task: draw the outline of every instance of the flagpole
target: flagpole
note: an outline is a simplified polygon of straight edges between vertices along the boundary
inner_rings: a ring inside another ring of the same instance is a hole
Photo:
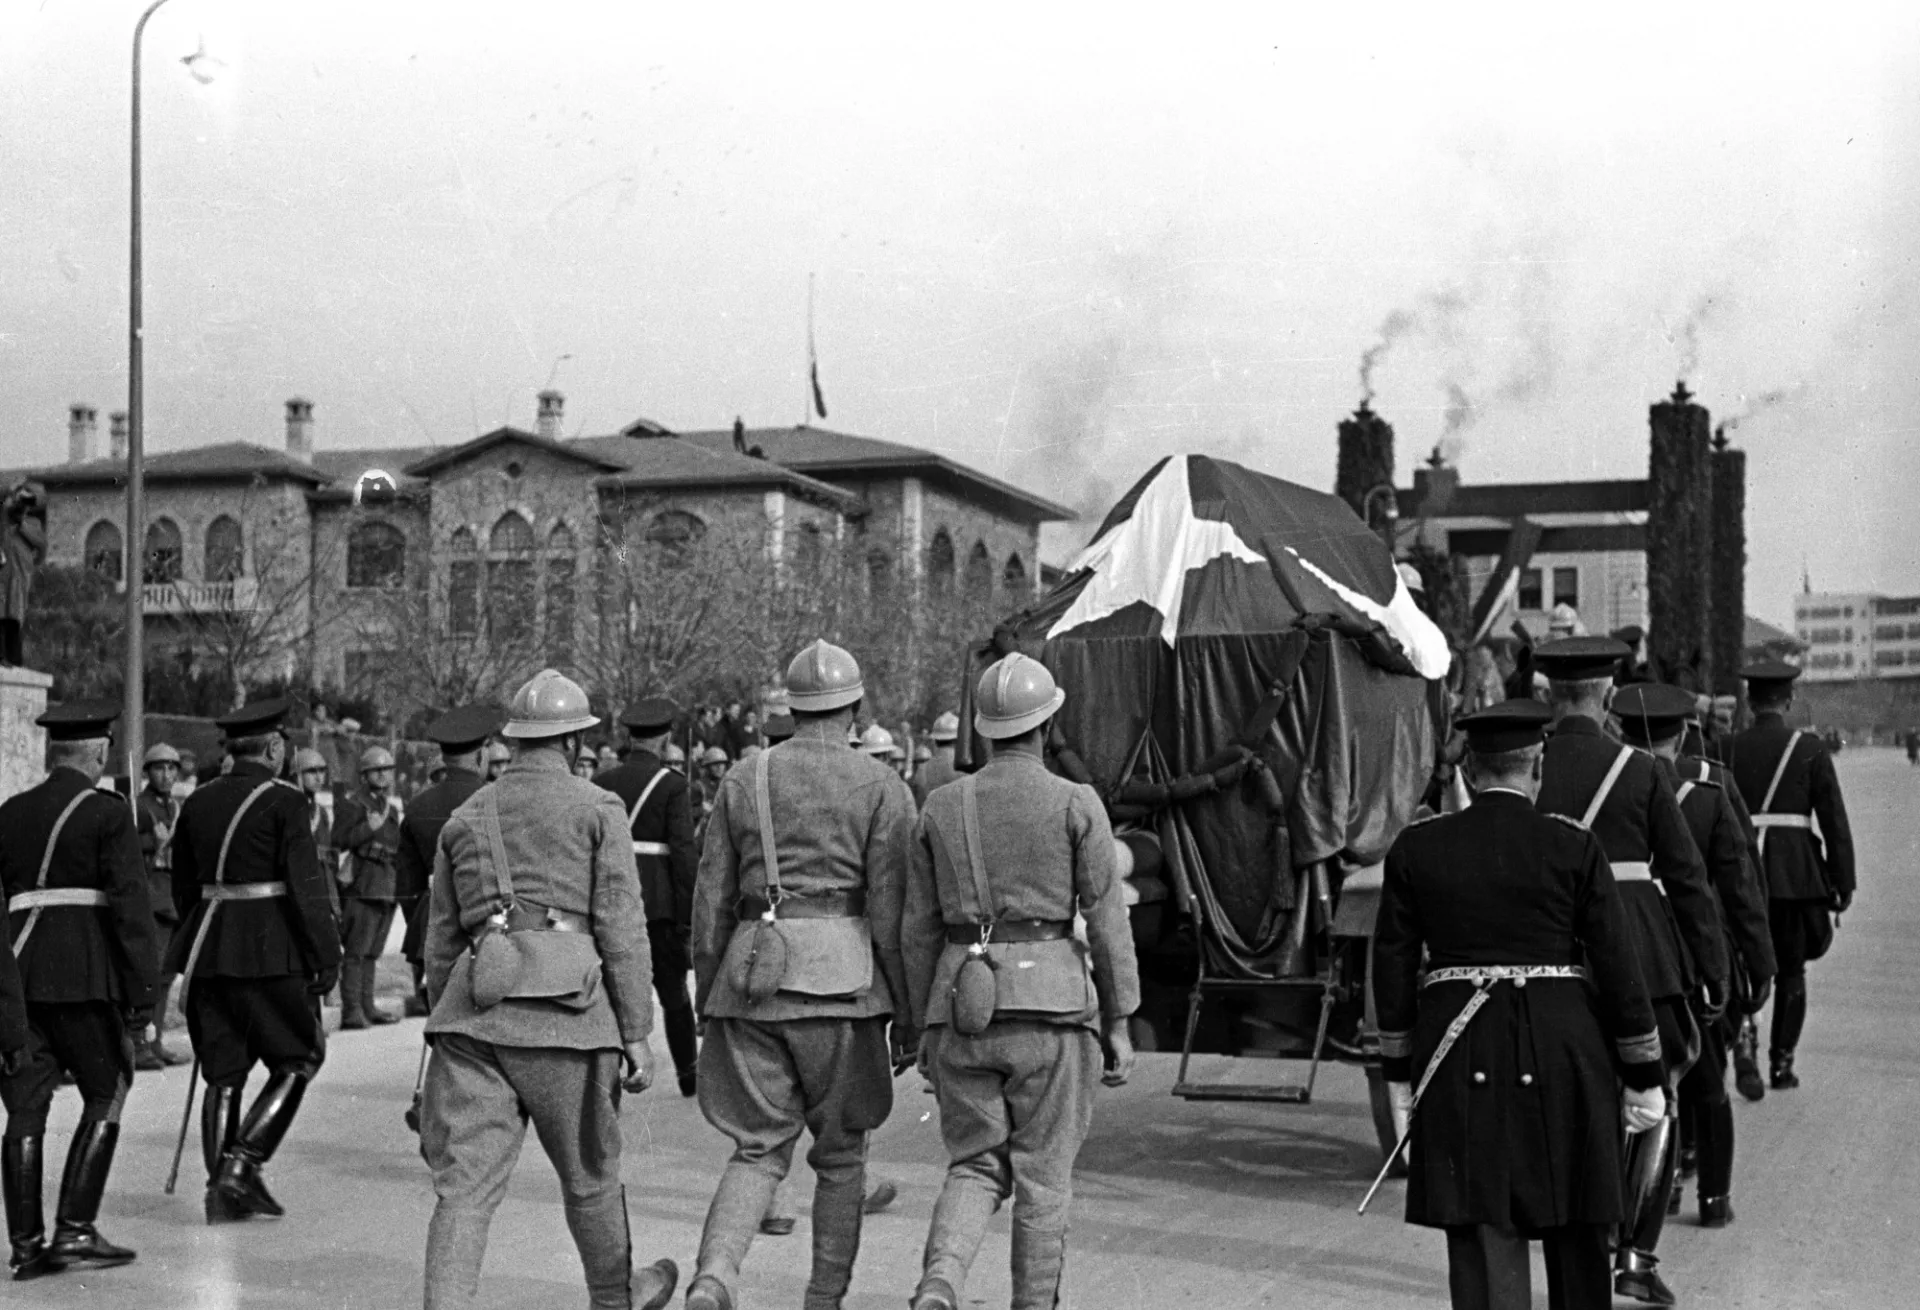
[[[803,413],[799,426],[804,427],[809,425],[813,410],[813,381],[817,371],[817,359],[814,330],[814,303],[815,275],[811,270],[808,275],[807,294],[807,372],[803,387]]]

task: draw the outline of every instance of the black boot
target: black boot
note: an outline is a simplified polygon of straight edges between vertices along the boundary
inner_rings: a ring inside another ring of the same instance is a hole
[[[411,967],[413,990],[405,999],[404,1016],[409,1018],[426,1017],[430,1014],[430,1007],[427,1002],[424,975],[424,963],[412,962]],[[422,907],[420,912],[424,913],[426,908]]]
[[[95,1225],[120,1132],[119,1123],[82,1121],[71,1144],[56,1212],[56,1226],[48,1257],[61,1269],[75,1264],[110,1266],[129,1263],[137,1253],[106,1241]]]
[[[1807,982],[1804,975],[1777,979],[1770,1043],[1770,1086],[1777,1091],[1799,1087],[1799,1080],[1793,1071],[1794,1053],[1804,1028],[1807,1006]]]
[[[206,1209],[208,1223],[232,1222],[256,1216],[278,1217],[285,1212],[266,1190],[259,1172],[278,1148],[300,1106],[309,1077],[304,1072],[284,1071],[272,1075],[247,1115],[231,1148],[226,1152],[217,1175],[207,1192]]]
[[[233,1085],[208,1084],[201,1106],[201,1134],[203,1155],[209,1186],[217,1175],[220,1162],[237,1137],[240,1124],[240,1111],[243,1086]]]
[[[43,1137],[33,1136],[20,1138],[8,1137],[0,1145],[0,1190],[4,1190],[4,1202],[11,1246],[10,1265],[13,1279],[24,1281],[57,1271],[58,1267],[49,1260],[44,1222],[42,1194],[43,1178]]]
[[[378,1008],[375,1002],[375,992],[377,957],[362,959],[360,974],[362,1012],[369,1023],[376,1026],[396,1023],[400,1021],[401,1016]]]
[[[364,1011],[364,991],[362,985],[363,961],[357,957],[347,956],[341,961],[339,985],[342,1003],[341,1030],[359,1030],[369,1027],[369,1020]]]
[[[1750,1016],[1737,1027],[1733,1051],[1733,1062],[1735,1073],[1735,1085],[1741,1096],[1751,1102],[1757,1102],[1765,1098],[1766,1086],[1758,1065],[1757,1026]]]
[[[1770,1050],[1769,1085],[1774,1090],[1790,1090],[1800,1087],[1800,1081],[1794,1071],[1794,1055],[1792,1051]]]

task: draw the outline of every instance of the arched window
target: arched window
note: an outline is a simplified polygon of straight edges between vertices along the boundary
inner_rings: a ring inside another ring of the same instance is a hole
[[[648,541],[661,548],[670,557],[682,556],[702,540],[706,532],[706,524],[697,515],[681,510],[671,509],[655,514],[649,522],[645,535]]]
[[[577,550],[575,535],[563,520],[556,523],[550,531],[547,544],[550,551],[572,553]]]
[[[888,597],[891,593],[893,582],[893,558],[884,551],[875,550],[869,553],[867,560],[867,573],[869,593],[872,598],[879,600]]]
[[[88,570],[115,583],[121,581],[123,574],[123,549],[120,529],[112,522],[103,520],[94,524],[87,533],[84,545],[84,563]]]
[[[811,522],[804,522],[799,525],[795,547],[795,563],[804,580],[811,580],[821,566],[823,555],[822,535],[818,525]]]
[[[472,555],[477,549],[477,541],[474,533],[470,528],[463,526],[456,529],[450,537],[450,550],[457,555]]]
[[[477,558],[477,540],[471,528],[462,525],[451,534],[449,545],[454,557],[448,565],[448,618],[450,635],[470,638],[479,634],[479,598],[480,566]]]
[[[1002,580],[1005,590],[1011,595],[1016,597],[1025,595],[1029,590],[1026,570],[1018,552],[1010,554],[1002,572]]]
[[[146,534],[143,582],[153,584],[176,582],[181,578],[183,562],[182,536],[178,527],[171,519],[161,518],[150,523]]]
[[[244,552],[242,528],[235,519],[226,515],[220,515],[208,526],[205,536],[204,579],[210,582],[227,582],[244,575]]]
[[[494,553],[521,554],[530,552],[534,546],[534,536],[531,526],[525,518],[517,512],[509,511],[498,520],[490,532],[489,550]]]
[[[985,544],[977,541],[969,554],[965,571],[965,589],[968,596],[974,599],[984,599],[991,594],[993,576],[991,557]]]
[[[928,548],[927,571],[930,584],[937,593],[951,589],[955,570],[955,554],[952,539],[943,527],[936,532]]]
[[[406,541],[403,533],[389,523],[375,520],[355,524],[349,535],[347,557],[347,585],[352,588],[386,588],[399,586],[404,582]]]

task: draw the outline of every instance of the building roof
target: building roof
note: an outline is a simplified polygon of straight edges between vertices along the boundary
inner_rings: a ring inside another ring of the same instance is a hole
[[[832,480],[861,475],[920,476],[961,489],[972,498],[987,501],[1009,517],[1031,523],[1073,520],[1077,515],[1065,507],[926,449],[808,426],[746,429],[743,439],[749,448],[760,446],[768,459],[811,475]],[[680,433],[682,439],[714,450],[733,452],[734,437],[731,428]]]
[[[1743,649],[1750,650],[1772,646],[1785,646],[1797,649],[1805,649],[1805,644],[1792,634],[1750,615],[1744,618]]]
[[[620,471],[621,462],[605,458],[575,443],[557,441],[508,426],[503,426],[455,446],[436,449],[432,454],[405,467],[404,472],[411,477],[430,478],[436,472],[453,466],[504,445],[515,444],[536,448],[560,458],[588,465],[603,473]]]
[[[229,442],[200,447],[148,453],[143,460],[145,480],[150,483],[221,479],[281,478],[317,486],[328,482],[329,476],[281,450],[245,442]],[[62,464],[35,471],[30,475],[49,488],[118,485],[125,484],[126,460],[105,458],[77,464]]]
[[[1443,504],[1431,510],[1434,517],[1511,519],[1523,515],[1578,513],[1622,513],[1645,512],[1649,506],[1648,483],[1644,480],[1487,484],[1462,484],[1455,486]],[[1414,486],[1397,491],[1398,512],[1402,518],[1419,516],[1432,484],[1417,471]]]
[[[772,461],[738,454],[730,446],[719,451],[672,437],[618,435],[578,438],[565,443],[571,448],[606,462],[614,468],[598,480],[602,487],[642,490],[653,488],[667,489],[776,487],[843,510],[857,507],[859,498],[845,489]]]

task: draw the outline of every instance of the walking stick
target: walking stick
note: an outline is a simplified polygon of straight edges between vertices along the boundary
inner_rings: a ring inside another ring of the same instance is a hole
[[[423,1039],[415,1086],[410,1105],[403,1117],[407,1125],[416,1135],[420,1134],[424,1080],[430,1048]]]
[[[164,1187],[165,1194],[170,1195],[174,1194],[191,1122],[197,1087],[200,1059],[196,1052],[191,1065],[186,1103],[169,1172]]]

